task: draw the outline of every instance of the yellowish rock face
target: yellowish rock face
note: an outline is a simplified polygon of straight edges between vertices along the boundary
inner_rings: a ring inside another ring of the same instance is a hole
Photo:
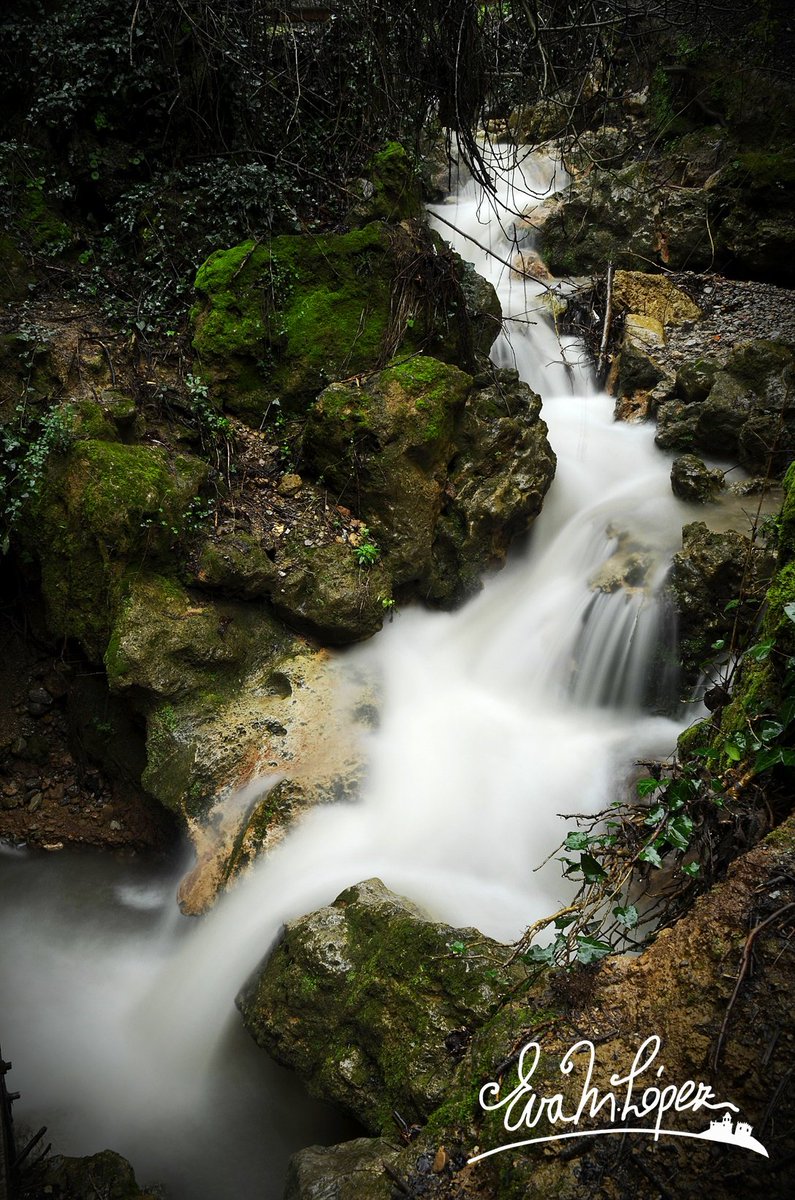
[[[702,314],[700,309],[686,294],[663,275],[629,271],[617,271],[614,278],[613,296],[616,307],[640,316],[654,319],[663,326],[698,320]]]

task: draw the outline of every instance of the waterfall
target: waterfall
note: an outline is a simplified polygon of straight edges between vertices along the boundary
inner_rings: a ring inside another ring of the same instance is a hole
[[[358,803],[318,808],[199,924],[169,915],[168,880],[130,877],[79,907],[83,928],[52,892],[25,915],[12,904],[30,864],[12,860],[11,908],[29,957],[16,952],[12,972],[23,972],[34,1001],[4,991],[3,1040],[45,1120],[68,1127],[68,1152],[87,1153],[108,1144],[131,1157],[141,1178],[162,1178],[175,1198],[281,1196],[280,1141],[300,1145],[301,1110],[308,1106],[294,1082],[269,1065],[241,1066],[237,1053],[242,1035],[232,998],[288,919],[329,902],[345,887],[375,874],[443,920],[510,940],[572,895],[555,861],[537,869],[567,832],[558,814],[597,811],[619,796],[636,758],[671,752],[680,722],[653,711],[648,688],[665,623],[658,593],[686,511],[669,490],[670,461],[653,446],[653,429],[613,423],[611,400],[595,392],[579,345],[555,332],[544,283],[517,277],[506,263],[532,249],[532,231],[521,214],[565,181],[553,160],[529,156],[488,201],[470,181],[435,211],[439,229],[497,288],[507,320],[493,358],[516,369],[541,394],[559,471],[531,537],[473,601],[454,614],[406,609],[370,642],[336,656],[340,678],[363,672],[376,681],[381,707],[379,726],[367,736],[367,777]],[[324,1136],[323,1114],[315,1113],[302,1141]],[[83,876],[67,859],[45,863],[51,878],[56,868]],[[223,1186],[207,1163],[222,1152]]]

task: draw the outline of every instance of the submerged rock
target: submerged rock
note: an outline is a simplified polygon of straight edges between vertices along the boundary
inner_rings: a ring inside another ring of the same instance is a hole
[[[263,968],[255,974],[236,999],[250,1034],[278,1061],[300,1073],[312,1093],[340,1104],[372,1131],[385,1133],[394,1128],[393,1109],[409,1124],[424,1120],[444,1098],[471,1030],[495,1009],[513,971],[506,967],[509,950],[471,929],[458,930],[432,920],[411,902],[388,891],[379,880],[371,880],[344,891],[332,905],[290,923]]]

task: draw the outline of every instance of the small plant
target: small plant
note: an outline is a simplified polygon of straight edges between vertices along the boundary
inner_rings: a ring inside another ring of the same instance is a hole
[[[191,410],[196,423],[203,447],[207,450],[207,443],[218,452],[219,443],[232,441],[233,428],[229,419],[215,409],[210,398],[208,385],[198,377],[188,373],[185,382],[191,402]]]
[[[354,548],[354,556],[359,567],[369,567],[374,565],[378,560],[380,556],[380,549],[376,543],[371,539],[369,530],[366,526],[362,526],[360,532],[361,539]]]
[[[38,422],[39,430],[37,436],[30,436],[37,423],[28,417],[24,403],[17,407],[18,419],[16,429],[10,424],[0,429],[0,515],[3,525],[0,535],[0,552],[7,553],[11,534],[25,506],[36,499],[40,494],[48,460],[53,453],[66,453],[74,438],[74,408],[72,404],[55,405]]]

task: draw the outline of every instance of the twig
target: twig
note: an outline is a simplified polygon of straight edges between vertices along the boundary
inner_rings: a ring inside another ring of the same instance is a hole
[[[731,1013],[744,979],[749,969],[754,942],[757,937],[765,928],[785,915],[789,911],[795,910],[795,902],[791,902],[782,906],[762,922],[755,926],[748,934],[744,947],[737,980],[727,1007],[718,1037],[715,1050],[712,1059],[712,1069],[715,1073],[718,1067]]]
[[[607,270],[607,287],[603,328],[596,373],[597,381],[600,385],[603,381],[605,363],[609,336],[612,318],[612,295],[614,267],[610,260]]]

